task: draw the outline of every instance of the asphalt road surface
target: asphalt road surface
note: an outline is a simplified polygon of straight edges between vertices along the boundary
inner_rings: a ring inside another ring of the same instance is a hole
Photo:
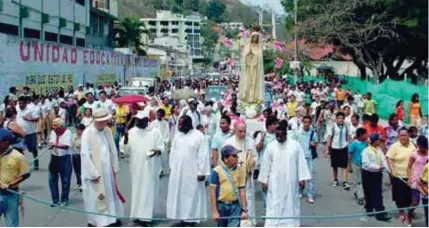
[[[301,201],[301,215],[304,216],[330,216],[363,213],[365,210],[354,201],[352,192],[344,190],[340,187],[331,187],[331,173],[329,165],[329,161],[322,156],[316,159],[315,165],[316,173],[316,195],[315,204],[309,204],[303,198]],[[48,205],[41,204],[26,198],[24,202],[25,208],[25,214],[21,221],[20,226],[47,226],[52,227],[75,226],[87,226],[87,220],[85,214],[70,211],[65,208],[52,208]],[[301,226],[307,227],[312,226],[345,226],[349,227],[366,226],[384,226],[389,227],[393,226],[397,227],[406,226],[397,222],[398,212],[391,212],[393,219],[389,222],[380,222],[371,217],[360,216],[351,218],[339,219],[301,219]],[[32,173],[31,177],[21,185],[21,189],[29,195],[51,203],[50,193],[48,185],[48,172],[47,168],[50,157],[49,151],[43,150],[39,154],[45,153],[41,158],[40,170]],[[128,165],[128,158],[124,158],[120,160],[119,185],[121,191],[126,197],[128,201],[125,205],[125,215],[129,215],[130,209],[130,181]],[[168,176],[161,178],[161,182],[158,199],[160,200],[157,207],[155,216],[165,218],[166,212],[166,203],[168,180]],[[391,192],[386,175],[384,178],[383,192],[384,204],[387,209],[395,209],[394,203],[391,199]],[[83,209],[83,201],[80,192],[71,190],[70,195],[70,203],[68,208],[72,208]],[[261,188],[258,184],[256,198],[256,211],[258,216],[264,215],[264,210],[261,193]],[[416,216],[413,226],[424,226],[424,216],[423,209],[420,208],[416,210]],[[178,221],[161,221],[154,224],[156,226],[179,226]],[[206,222],[202,222],[197,226],[217,226],[213,219]],[[137,226],[129,219],[122,219],[123,226]],[[72,190],[76,185],[76,181],[73,173],[72,186]],[[258,220],[258,226],[263,226],[263,220]],[[209,217],[211,217],[209,202],[207,202],[209,213]],[[27,155],[30,162],[33,158]]]

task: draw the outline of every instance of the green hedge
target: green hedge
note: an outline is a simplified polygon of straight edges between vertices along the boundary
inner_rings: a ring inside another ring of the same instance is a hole
[[[416,85],[406,81],[396,81],[389,79],[384,80],[380,85],[370,81],[363,81],[359,78],[349,76],[344,79],[346,79],[346,84],[343,84],[343,88],[352,88],[353,92],[358,90],[362,93],[371,92],[378,105],[378,114],[383,118],[388,118],[391,113],[395,112],[395,105],[400,100],[404,100],[405,104],[405,108],[406,118],[405,122],[409,122],[407,113],[411,98],[414,93],[418,93],[420,98],[420,102],[422,106],[422,111],[424,115],[428,115],[428,86],[422,85]],[[323,79],[312,76],[304,76],[304,81],[319,81]],[[288,79],[290,83],[294,83],[294,76],[289,75]]]

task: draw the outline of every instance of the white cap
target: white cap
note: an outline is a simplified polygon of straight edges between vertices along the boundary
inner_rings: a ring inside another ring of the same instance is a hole
[[[139,119],[148,118],[149,118],[149,110],[148,112],[146,108],[145,110],[139,111],[138,112],[134,117]]]
[[[195,99],[193,98],[189,98],[188,101],[189,102],[195,101]]]

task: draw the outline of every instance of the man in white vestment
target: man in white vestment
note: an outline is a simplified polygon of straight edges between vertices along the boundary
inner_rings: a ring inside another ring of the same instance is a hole
[[[84,132],[82,136],[81,149],[82,177],[82,181],[84,205],[86,211],[110,215],[108,216],[88,214],[88,226],[120,226],[120,221],[110,216],[115,216],[119,217],[123,216],[123,204],[126,200],[118,190],[116,176],[119,169],[117,150],[113,140],[113,136],[107,124],[111,116],[106,109],[96,109],[93,113],[94,124],[90,125]]]
[[[276,130],[276,140],[269,144],[265,152],[258,181],[262,183],[264,191],[267,191],[266,212],[266,217],[295,217],[300,216],[300,205],[299,190],[311,176],[306,163],[305,154],[300,144],[296,141],[290,138],[286,140],[287,122],[282,120]],[[300,219],[265,219],[265,227],[300,227]]]
[[[157,195],[159,191],[159,174],[161,170],[161,152],[164,152],[164,144],[163,137],[159,129],[148,125],[149,125],[149,112],[147,111],[139,111],[135,117],[135,126],[129,130],[128,136],[129,140],[128,142],[129,146],[130,160],[131,188],[131,210],[130,217],[137,218],[143,218],[148,219],[153,217],[158,198]],[[151,220],[146,220],[136,219],[135,222],[139,225],[149,227]]]
[[[235,134],[229,138],[225,140],[224,145],[231,145],[238,149],[242,151],[239,155],[239,165],[246,170],[246,192],[247,202],[248,216],[252,217],[256,216],[255,209],[255,185],[253,177],[253,173],[258,161],[258,154],[256,150],[256,146],[253,139],[246,134],[246,124],[241,119],[234,124],[234,128]],[[256,226],[256,219],[249,219],[241,222],[242,226]]]
[[[150,124],[155,128],[156,128],[161,132],[164,145],[164,149],[161,155],[161,167],[160,174],[163,175],[168,173],[168,154],[166,151],[168,147],[170,140],[170,134],[169,123],[165,120],[164,119],[165,115],[165,111],[162,109],[158,109],[156,112],[156,120],[155,120]]]
[[[200,221],[194,218],[207,218],[207,193],[205,183],[205,179],[210,173],[207,165],[209,161],[206,153],[207,151],[204,146],[204,135],[199,131],[192,128],[192,119],[188,116],[182,116],[179,120],[179,132],[176,133],[172,146],[170,154],[170,163],[171,172],[169,180],[167,200],[167,218],[172,219],[181,219],[183,226],[191,226]]]

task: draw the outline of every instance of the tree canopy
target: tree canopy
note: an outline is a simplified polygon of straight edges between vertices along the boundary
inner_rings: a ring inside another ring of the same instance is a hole
[[[298,24],[293,27],[293,0],[282,0],[283,5],[288,14],[287,18],[288,24],[293,30],[298,32],[299,36],[308,42],[321,43],[330,43],[335,45],[338,51],[344,54],[350,54],[353,58],[353,62],[360,68],[362,77],[366,77],[366,67],[372,70],[374,76],[382,80],[388,76],[393,79],[403,79],[405,74],[414,79],[422,76],[427,77],[427,65],[428,57],[427,53],[428,43],[427,29],[428,25],[428,0],[417,0],[410,2],[406,0],[347,0],[298,0]],[[405,59],[413,62],[408,68],[401,72],[400,69]]]
[[[210,0],[210,1],[207,6],[206,12],[206,16],[207,16],[209,20],[212,20],[218,23],[224,22],[223,21],[223,17],[222,17],[226,9],[226,5],[220,0]]]
[[[140,55],[144,55],[145,53],[141,39],[142,34],[144,33],[148,34],[148,31],[145,29],[144,24],[137,19],[133,18],[126,18],[119,23],[119,24],[115,29],[116,35],[117,33],[116,39],[117,47],[126,47],[132,49],[133,53]]]

